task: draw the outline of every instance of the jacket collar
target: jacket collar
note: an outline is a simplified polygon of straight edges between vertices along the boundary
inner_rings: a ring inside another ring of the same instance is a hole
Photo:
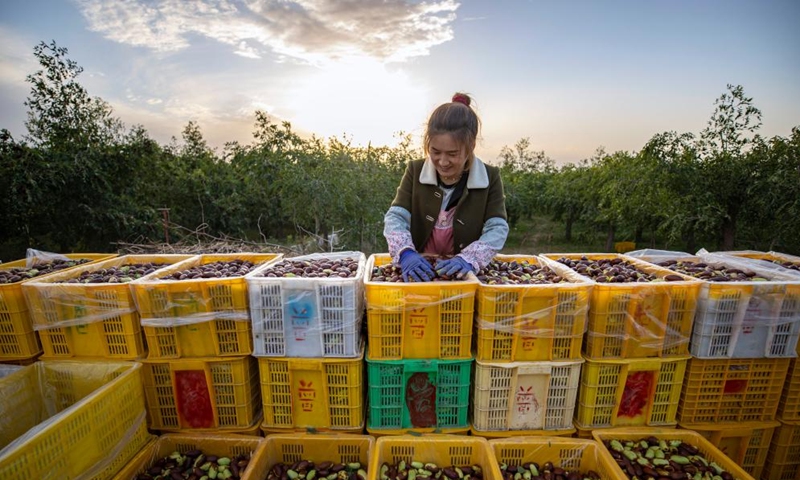
[[[478,189],[487,188],[489,185],[488,175],[485,164],[477,157],[475,157],[472,166],[469,171],[469,175],[467,185],[467,189]],[[437,176],[434,164],[429,158],[426,158],[421,170],[419,180],[421,184],[437,185]]]

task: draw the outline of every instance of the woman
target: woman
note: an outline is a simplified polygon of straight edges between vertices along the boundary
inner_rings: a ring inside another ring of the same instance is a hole
[[[427,159],[409,162],[392,204],[384,218],[384,233],[393,262],[400,265],[404,281],[431,281],[438,275],[462,278],[470,271],[476,272],[488,264],[504,244],[508,234],[508,228],[502,182],[498,168],[485,164],[473,154],[481,122],[471,106],[471,98],[463,93],[455,93],[451,102],[440,105],[430,116],[424,138],[424,149]],[[442,257],[435,262],[435,271],[420,253]]]

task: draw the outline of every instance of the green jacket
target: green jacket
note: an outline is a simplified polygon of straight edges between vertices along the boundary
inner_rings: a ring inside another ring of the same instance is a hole
[[[507,221],[503,186],[498,167],[487,165],[476,157],[470,170],[467,185],[457,205],[453,226],[454,251],[457,255],[462,249],[480,238],[486,221],[491,218],[498,217]],[[431,160],[416,160],[408,163],[405,173],[396,193],[392,206],[399,206],[411,212],[411,233],[414,245],[420,251],[426,243],[432,232],[441,208],[442,194],[438,186],[435,168]]]

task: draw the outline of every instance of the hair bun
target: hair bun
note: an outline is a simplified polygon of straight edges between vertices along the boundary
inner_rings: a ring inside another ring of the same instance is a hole
[[[461,93],[457,93],[453,95],[452,100],[453,103],[461,103],[467,106],[470,106],[471,101],[468,95]]]

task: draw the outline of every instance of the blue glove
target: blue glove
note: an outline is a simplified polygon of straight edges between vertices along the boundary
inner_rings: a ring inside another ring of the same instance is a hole
[[[439,275],[445,275],[449,277],[463,278],[468,273],[473,271],[472,265],[461,257],[459,255],[446,260],[438,260],[435,267],[436,271]]]
[[[401,273],[404,281],[408,283],[409,277],[414,281],[423,282],[433,280],[436,276],[436,274],[427,260],[418,253],[412,250],[405,250],[400,255],[399,261],[401,268]]]

